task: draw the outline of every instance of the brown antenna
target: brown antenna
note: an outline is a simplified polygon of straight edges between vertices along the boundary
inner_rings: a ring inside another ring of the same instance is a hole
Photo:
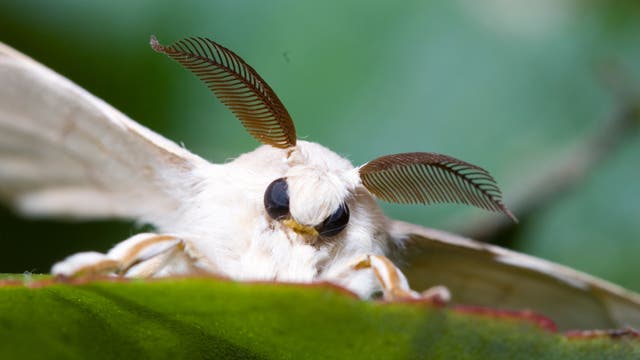
[[[160,45],[155,36],[151,36],[150,45],[156,51],[167,55],[178,62],[193,73],[205,83],[209,89],[213,91],[220,101],[228,107],[242,123],[249,133],[261,142],[275,147],[284,149],[293,147],[296,143],[296,131],[289,113],[271,88],[253,68],[232,51],[207,38],[193,37],[180,40],[169,46]]]
[[[445,155],[430,153],[415,152],[384,156],[371,161],[359,168],[360,177],[364,186],[375,196],[386,201],[400,203],[459,203],[471,205],[488,210],[502,212],[516,222],[518,221],[502,202],[501,193],[493,177],[485,170],[479,167]]]

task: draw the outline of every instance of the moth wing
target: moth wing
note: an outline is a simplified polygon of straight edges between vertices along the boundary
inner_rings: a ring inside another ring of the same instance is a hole
[[[86,218],[109,217],[154,219],[175,210],[180,203],[182,184],[190,171],[202,159],[139,124],[69,80],[6,45],[0,43],[0,142],[0,199],[26,214],[41,216],[66,216]]]
[[[504,309],[529,309],[553,319],[561,330],[576,329],[618,328],[626,326],[640,327],[640,296],[608,282],[548,261],[448,233],[398,221],[391,221],[391,233],[402,245],[399,251],[404,261],[399,264],[414,289],[423,289],[440,284],[451,289],[453,304],[482,306]]]

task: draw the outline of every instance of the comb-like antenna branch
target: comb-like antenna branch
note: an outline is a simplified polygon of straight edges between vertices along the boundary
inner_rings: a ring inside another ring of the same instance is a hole
[[[485,170],[479,167],[442,154],[416,152],[391,155],[380,157],[360,167],[359,172],[363,185],[375,196],[385,201],[401,203],[459,203],[471,205],[488,210],[502,212],[516,222],[518,221],[502,202],[501,193],[493,177]]]
[[[275,147],[284,149],[293,147],[296,143],[296,131],[289,113],[271,88],[253,68],[233,52],[209,39],[198,37],[185,38],[169,46],[161,45],[155,37],[151,36],[150,45],[157,52],[166,54],[189,70],[202,80],[221,102],[229,108],[242,123],[249,133],[261,142]]]

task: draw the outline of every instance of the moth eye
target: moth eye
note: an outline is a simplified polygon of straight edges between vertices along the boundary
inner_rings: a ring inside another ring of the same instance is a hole
[[[350,217],[349,210],[346,204],[341,204],[336,211],[327,218],[317,229],[320,235],[320,236],[329,237],[334,236],[341,232],[347,225]]]
[[[264,205],[267,212],[272,219],[279,220],[289,215],[289,203],[288,186],[286,181],[283,177],[272,182],[267,188],[264,195]]]

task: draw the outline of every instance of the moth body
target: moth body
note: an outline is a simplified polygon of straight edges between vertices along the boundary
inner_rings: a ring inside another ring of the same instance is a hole
[[[466,203],[512,216],[501,201],[500,191],[487,170],[446,155],[431,153],[404,153],[380,157],[358,167],[318,143],[297,140],[294,123],[275,93],[252,67],[230,50],[206,38],[188,38],[165,47],[152,37],[151,48],[172,58],[199,77],[238,118],[250,134],[265,145],[226,164],[212,164],[137,123],[63,77],[10,48],[0,46],[0,76],[6,86],[0,87],[0,125],[7,136],[0,135],[0,145],[10,150],[0,154],[0,196],[26,214],[129,218],[154,225],[156,232],[134,235],[105,254],[91,252],[76,254],[53,266],[52,273],[63,276],[106,274],[141,277],[209,273],[240,280],[264,280],[306,282],[327,281],[342,285],[365,298],[380,290],[389,298],[422,296],[410,289],[404,275],[386,256],[404,245],[405,237],[389,235],[390,220],[383,215],[374,198],[398,203]],[[21,138],[38,145],[25,148]],[[447,298],[442,290],[436,292],[442,298]]]
[[[238,118],[244,128],[264,145],[225,164],[212,164],[141,125],[62,76],[0,42],[0,200],[26,215],[86,218],[122,218],[152,224],[157,232],[136,234],[105,253],[89,252],[75,254],[54,265],[51,273],[62,278],[103,275],[133,277],[210,274],[236,279],[303,282],[328,281],[345,287],[365,299],[380,290],[386,299],[424,299],[447,302],[451,288],[456,303],[534,310],[554,318],[561,329],[589,329],[640,325],[640,296],[612,284],[547,261],[439,231],[385,218],[375,200],[399,203],[463,203],[513,216],[502,202],[500,191],[491,175],[482,168],[442,154],[418,152],[382,156],[358,167],[319,144],[297,140],[295,127],[287,111],[268,84],[238,55],[207,38],[183,39],[168,47],[151,38],[151,48],[172,58],[199,77]],[[421,294],[412,290],[404,274],[396,265],[401,265],[413,285],[429,289]]]

